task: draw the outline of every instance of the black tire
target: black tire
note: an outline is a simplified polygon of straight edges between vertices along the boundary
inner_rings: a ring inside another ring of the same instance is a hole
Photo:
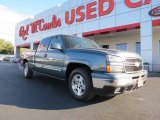
[[[33,75],[33,71],[29,68],[29,65],[27,61],[24,65],[24,74],[25,78],[30,79],[31,79]]]
[[[69,89],[73,97],[81,101],[88,101],[92,99],[92,97],[93,99],[95,95],[93,89],[93,85],[91,77],[91,74],[89,70],[82,68],[78,68],[74,70],[73,70],[69,77],[69,81],[68,86],[69,84]],[[82,81],[83,87],[84,85],[85,87],[85,89],[83,90],[84,87],[83,88],[81,87],[82,88],[78,87],[81,86],[81,81],[80,83],[75,83],[75,80],[72,78],[79,79],[80,79],[80,77],[84,79],[82,79],[83,83]],[[77,95],[79,90],[83,93],[78,95]]]

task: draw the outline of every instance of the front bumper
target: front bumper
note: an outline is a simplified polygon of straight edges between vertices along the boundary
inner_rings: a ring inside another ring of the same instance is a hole
[[[112,95],[116,95],[118,94],[130,92],[140,87],[141,87],[145,84],[147,77],[148,74],[147,71],[144,70],[139,72],[133,73],[110,73],[94,72],[92,73],[92,77],[93,85],[97,93],[98,92],[99,94]]]

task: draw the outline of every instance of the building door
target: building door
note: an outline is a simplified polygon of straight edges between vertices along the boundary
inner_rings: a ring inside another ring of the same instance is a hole
[[[136,53],[140,55],[141,55],[141,43],[140,42],[136,42]]]

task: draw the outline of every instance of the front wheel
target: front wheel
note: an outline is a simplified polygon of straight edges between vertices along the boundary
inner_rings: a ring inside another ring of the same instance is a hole
[[[70,73],[69,82],[69,87],[70,91],[74,98],[75,98],[82,101],[87,101],[91,100],[94,96],[93,87],[91,76],[91,74],[89,70],[82,68],[78,68],[74,70],[73,70],[71,74]]]
[[[29,64],[26,62],[24,65],[24,74],[25,78],[29,79],[32,78],[33,74],[33,71],[29,68]]]

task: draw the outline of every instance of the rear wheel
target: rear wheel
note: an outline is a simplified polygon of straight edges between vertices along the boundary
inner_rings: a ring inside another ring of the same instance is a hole
[[[29,79],[32,78],[33,74],[33,72],[29,67],[29,65],[27,61],[24,65],[24,74],[25,78]]]
[[[74,70],[73,70],[71,74],[70,73],[69,82],[69,87],[70,91],[74,98],[75,98],[82,101],[87,101],[91,100],[94,96],[93,87],[91,76],[90,71],[86,69],[82,68],[78,68]]]

